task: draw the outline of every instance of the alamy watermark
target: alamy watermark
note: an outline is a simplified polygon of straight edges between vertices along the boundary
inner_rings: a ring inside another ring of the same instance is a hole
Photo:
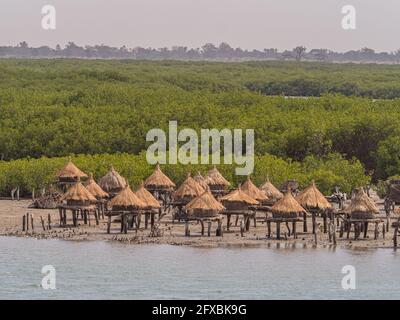
[[[55,290],[56,288],[56,271],[53,265],[44,265],[41,271],[45,276],[42,279],[41,285],[43,289],[48,290]]]
[[[41,12],[42,14],[41,25],[44,30],[55,30],[56,28],[56,10],[54,6],[52,5],[45,5],[44,7],[43,5]]]
[[[342,274],[346,274],[345,275],[342,279],[341,285],[343,290],[350,290],[348,289],[355,290],[356,288],[356,270],[354,266],[350,265],[346,265],[342,268],[341,272]]]
[[[152,129],[146,134],[146,142],[155,142],[147,148],[146,158],[149,164],[177,164],[178,162],[182,164],[220,164],[223,157],[223,164],[236,164],[242,167],[237,167],[235,171],[237,175],[249,175],[253,172],[254,166],[254,129],[245,129],[245,138],[243,138],[243,129],[224,129],[220,130],[216,129],[200,129],[200,138],[195,130],[187,128],[178,131],[178,125],[177,121],[169,121],[169,127],[168,134],[163,130],[159,128]],[[223,155],[221,152],[221,140],[223,140]],[[178,143],[184,143],[180,147]]]
[[[342,19],[341,24],[342,28],[345,30],[355,30],[356,28],[356,10],[354,6],[352,5],[345,5],[344,7],[343,5],[341,12],[344,16]]]

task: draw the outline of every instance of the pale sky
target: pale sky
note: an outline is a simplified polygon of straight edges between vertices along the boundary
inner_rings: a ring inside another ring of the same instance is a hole
[[[79,45],[105,44],[115,46],[170,47],[174,45],[182,45],[190,47],[199,47],[208,42],[216,44],[227,42],[234,47],[240,46],[244,49],[259,49],[266,48],[291,49],[299,44],[309,48],[326,48],[338,51],[344,51],[368,47],[381,51],[393,51],[400,48],[400,41],[398,37],[400,33],[400,0],[215,0],[0,0],[0,45],[14,45],[25,40],[32,46],[49,45],[53,47],[57,44],[65,45],[70,40]],[[46,31],[41,28],[42,6],[47,4],[54,5],[56,9],[56,31]],[[351,4],[356,8],[356,30],[343,30],[341,26],[342,14],[342,6]]]

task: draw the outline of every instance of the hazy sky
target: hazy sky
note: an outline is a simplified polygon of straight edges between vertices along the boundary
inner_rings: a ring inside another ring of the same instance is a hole
[[[64,44],[70,40],[80,45],[104,43],[115,46],[169,47],[175,45],[198,47],[208,42],[218,44],[223,41],[232,45],[248,49],[276,48],[281,49],[289,49],[301,44],[309,48],[326,48],[342,51],[368,46],[379,51],[392,51],[400,48],[400,41],[398,37],[400,33],[400,0],[206,0],[12,0],[0,0],[0,45],[16,44],[24,40],[34,46]],[[47,4],[54,5],[57,11],[57,28],[53,31],[46,31],[41,28],[42,6]],[[348,4],[355,6],[357,15],[357,30],[343,30],[341,26],[342,15],[341,7]]]

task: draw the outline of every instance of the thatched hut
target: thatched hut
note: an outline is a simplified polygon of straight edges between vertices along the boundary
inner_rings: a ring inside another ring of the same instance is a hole
[[[266,181],[261,185],[259,189],[263,191],[266,194],[269,199],[275,202],[283,198],[283,193],[278,190],[270,181],[268,177],[267,177]]]
[[[140,216],[141,210],[145,210],[147,208],[147,204],[138,197],[131,189],[127,184],[124,189],[120,192],[109,202],[109,206],[111,210],[107,212],[108,218],[108,225],[107,232],[110,233],[111,217],[114,216],[121,216],[121,232],[127,233],[128,223],[132,227],[135,222],[136,224],[136,230],[138,230],[140,220]]]
[[[202,176],[200,172],[199,172],[192,178],[205,190],[206,190],[208,186],[206,182],[205,183],[205,178]]]
[[[188,173],[187,177],[183,183],[181,185],[173,194],[173,198],[174,202],[177,202],[184,205],[188,203],[196,197],[202,194],[205,190],[197,181],[192,178],[190,173]]]
[[[60,186],[64,191],[70,186],[74,184],[79,180],[83,180],[89,177],[88,176],[88,175],[82,171],[73,163],[71,158],[70,157],[66,165],[60,171],[57,176],[58,176],[58,183]]]
[[[73,226],[77,226],[77,221],[80,213],[84,220],[84,222],[86,225],[89,217],[89,224],[90,222],[90,212],[94,211],[96,219],[96,223],[98,224],[98,219],[95,211],[96,207],[94,204],[97,200],[85,187],[80,181],[78,177],[78,181],[68,189],[66,193],[62,196],[61,200],[63,203],[59,205],[60,222],[60,226],[66,225],[66,214],[67,210],[72,211]]]
[[[171,196],[173,191],[176,186],[174,182],[166,175],[162,171],[159,165],[157,164],[156,168],[152,174],[145,180],[144,184],[147,190],[149,190],[157,199],[162,200],[163,204],[165,205],[171,201]]]
[[[150,215],[151,221],[151,227],[155,226],[154,225],[154,217],[157,211],[160,212],[161,206],[157,199],[144,187],[144,182],[142,181],[140,185],[138,190],[135,193],[139,199],[143,201],[146,205],[147,206],[145,210],[144,209],[145,219],[145,229],[149,228],[148,227],[148,221]]]
[[[283,221],[286,225],[290,236],[291,232],[289,226],[289,222],[292,222],[292,233],[296,239],[297,235],[296,230],[296,222],[299,221],[298,217],[306,212],[306,211],[296,200],[289,189],[284,195],[282,199],[278,201],[272,206],[271,210],[272,214],[272,218],[267,218],[268,236],[269,238],[271,234],[271,222],[276,222],[276,227],[277,239],[280,239],[280,225]]]
[[[296,200],[302,207],[307,209],[312,215],[313,223],[313,233],[317,232],[316,231],[316,216],[319,212],[323,216],[324,228],[324,233],[328,232],[327,231],[327,220],[328,214],[332,221],[333,217],[331,214],[333,209],[332,206],[322,193],[318,189],[316,185],[314,179],[310,186],[305,189],[296,196]],[[303,228],[305,233],[307,231],[307,222],[306,215],[305,212],[303,218],[304,224]]]
[[[121,176],[114,168],[115,167],[111,166],[109,171],[106,175],[101,178],[99,182],[99,186],[112,197],[123,190],[127,185],[126,179]]]
[[[255,186],[250,177],[248,177],[245,183],[241,186],[241,190],[250,197],[258,201],[260,204],[265,205],[271,202],[267,195],[256,186]]]
[[[185,235],[190,236],[188,220],[196,220],[201,222],[202,228],[202,234],[204,234],[204,221],[208,221],[208,236],[210,233],[211,221],[218,221],[217,235],[222,235],[221,218],[219,215],[219,213],[226,208],[215,199],[209,188],[200,195],[191,201],[184,207],[186,211],[186,222]]]
[[[255,206],[259,205],[259,202],[245,193],[239,184],[238,188],[220,199],[221,203],[223,204],[226,209],[221,213],[227,216],[227,231],[230,227],[231,214],[236,214],[237,219],[236,220],[236,226],[238,219],[239,215],[243,215],[244,220],[244,224],[247,230],[249,230],[250,224],[250,217],[255,218],[255,211],[249,209],[251,206]]]
[[[223,195],[227,192],[224,191],[232,184],[227,180],[226,180],[218,170],[216,166],[214,166],[214,168],[210,170],[204,180],[204,181],[209,187],[211,191],[214,195]]]
[[[349,215],[351,219],[374,219],[376,214],[379,214],[379,210],[376,206],[371,200],[364,192],[363,187],[356,190],[355,197],[351,201],[350,205],[343,211]]]

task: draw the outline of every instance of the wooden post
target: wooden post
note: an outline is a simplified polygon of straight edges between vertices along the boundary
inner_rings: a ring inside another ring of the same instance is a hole
[[[26,230],[26,217],[27,216],[23,215],[22,220],[22,231],[25,232]]]
[[[383,223],[382,230],[382,234],[384,240],[385,238],[386,228],[385,227],[385,223]]]
[[[312,233],[315,234],[316,232],[316,213],[314,212],[312,212]]]
[[[246,231],[249,231],[250,229],[250,223],[251,223],[250,219],[250,215],[246,215],[245,220],[246,221],[245,226]]]
[[[100,213],[97,208],[95,210],[94,208],[94,213],[96,225],[99,225],[99,217]]]
[[[33,233],[34,231],[34,218],[32,213],[31,215],[31,227]]]
[[[217,221],[217,225],[216,236],[224,237],[223,236],[222,225],[222,221],[220,220]]]
[[[85,209],[83,212],[84,222],[84,224],[87,225],[88,223],[88,219],[87,212]]]
[[[305,211],[303,214],[303,232],[306,233],[308,232],[307,221],[307,214]]]
[[[108,216],[107,229],[107,234],[110,234],[111,220],[111,215]]]
[[[26,213],[26,231],[30,230],[29,229],[30,218],[29,217],[29,213]]]
[[[257,226],[256,221],[256,213],[254,213],[253,222],[254,220],[254,228],[258,227]]]
[[[267,227],[268,233],[267,234],[267,238],[271,238],[271,221],[267,221]]]
[[[208,221],[208,227],[207,234],[209,238],[211,235],[211,221]]]
[[[280,222],[276,222],[276,236],[279,241],[280,239]]]
[[[350,221],[345,222],[347,223],[347,239],[349,239],[351,230],[351,227],[352,225]]]
[[[51,216],[49,212],[48,217],[48,230],[51,230]]]
[[[326,233],[327,233],[327,214],[325,211],[323,214],[323,232]]]
[[[120,220],[121,219],[120,233],[123,233],[124,226],[125,214],[121,214]]]
[[[331,225],[332,225],[331,221],[329,221],[328,226],[328,239],[330,244],[332,241],[332,231],[331,233],[332,228]]]
[[[46,231],[44,220],[42,216],[40,216],[42,228],[43,228],[43,231]]]
[[[67,212],[66,214],[67,210],[65,208],[63,211],[63,225],[66,226],[67,224]]]
[[[379,231],[378,228],[378,222],[375,222],[374,235],[374,240],[377,240]]]
[[[204,232],[205,230],[204,225],[204,221],[202,220],[200,220],[201,226],[201,235],[204,236]]]
[[[342,220],[340,223],[340,232],[339,237],[342,238],[343,237],[344,229],[344,223]]]
[[[294,239],[297,239],[296,225],[296,221],[295,219],[292,223],[292,233],[294,237]]]
[[[286,221],[285,224],[288,231],[288,235],[290,238],[291,232],[288,221]]]
[[[231,219],[231,214],[227,214],[227,230],[228,232],[230,230],[230,226],[231,222],[230,223]]]
[[[366,222],[368,221],[364,222],[364,238],[367,238],[368,228],[368,222]]]
[[[333,242],[335,246],[337,244],[336,237],[336,227],[333,219],[332,228],[332,230]]]
[[[236,215],[235,226],[237,226],[238,225],[239,215]]]
[[[243,220],[241,220],[240,223],[240,229],[241,237],[242,237],[244,236],[245,224]]]
[[[63,221],[62,208],[59,208],[59,212],[60,226],[61,227],[63,223]]]
[[[153,227],[155,222],[155,213],[152,212],[151,215],[150,219],[150,223],[151,227]]]
[[[398,227],[398,223],[396,223],[394,229],[393,242],[394,248],[396,251],[397,247],[397,243],[398,229],[399,225]]]
[[[185,236],[188,237],[190,236],[189,223],[186,219],[185,224]]]
[[[146,211],[145,216],[145,229],[148,229],[148,225],[149,215]]]

